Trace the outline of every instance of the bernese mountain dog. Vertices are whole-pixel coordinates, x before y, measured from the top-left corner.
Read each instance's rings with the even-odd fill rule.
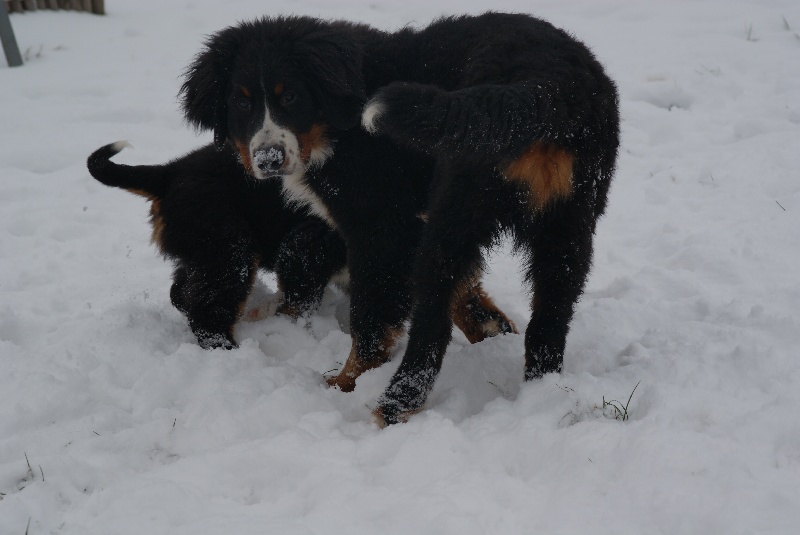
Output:
[[[354,388],[357,375],[386,361],[394,340],[410,316],[409,341],[405,356],[374,411],[380,425],[398,423],[422,408],[438,374],[457,314],[451,312],[471,293],[484,310],[476,326],[481,338],[513,330],[509,321],[478,288],[483,262],[483,249],[508,232],[526,259],[526,278],[532,289],[532,314],[525,333],[525,379],[533,379],[562,369],[568,327],[590,269],[596,222],[604,211],[619,144],[618,96],[615,85],[589,49],[566,32],[538,18],[521,14],[488,13],[442,18],[421,29],[407,27],[391,34],[360,24],[303,17],[269,17],[232,26],[212,35],[187,71],[181,92],[184,114],[197,128],[213,130],[217,146],[232,142],[248,170],[259,180],[280,180],[288,197],[305,204],[339,231],[345,239],[351,282],[352,349],[343,370],[329,382],[345,391]]]
[[[294,208],[285,204],[279,183],[258,180],[246,174],[234,151],[217,151],[213,145],[208,145],[163,165],[130,166],[114,163],[110,159],[128,145],[124,141],[100,147],[89,157],[87,164],[91,175],[103,184],[128,190],[150,200],[150,220],[152,227],[152,239],[163,255],[174,262],[173,281],[170,292],[171,303],[188,318],[189,326],[203,348],[232,348],[236,346],[232,331],[250,292],[258,269],[274,271],[282,297],[277,312],[295,318],[312,310],[318,305],[326,286],[333,276],[346,269],[345,245],[340,236],[325,223],[302,207]]]

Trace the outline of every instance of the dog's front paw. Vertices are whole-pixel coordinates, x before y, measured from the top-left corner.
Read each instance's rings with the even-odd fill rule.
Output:
[[[423,410],[428,394],[432,387],[433,379],[429,373],[409,374],[399,373],[394,376],[390,385],[378,401],[378,407],[372,412],[376,422],[381,428],[394,424],[406,422],[413,415]]]
[[[207,350],[216,349],[222,349],[229,350],[237,348],[238,344],[233,339],[230,335],[222,333],[212,333],[205,331],[196,331],[195,333],[199,344],[202,348]]]
[[[372,412],[373,418],[377,426],[382,429],[394,424],[407,422],[410,417],[422,411],[424,406],[414,410],[396,411],[389,407],[380,406]]]

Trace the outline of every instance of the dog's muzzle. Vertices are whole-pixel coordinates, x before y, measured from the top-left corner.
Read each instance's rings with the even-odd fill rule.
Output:
[[[272,175],[277,174],[280,169],[283,165],[285,160],[285,152],[283,147],[278,145],[274,145],[269,147],[259,149],[254,152],[253,157],[253,163],[260,171],[266,175]]]

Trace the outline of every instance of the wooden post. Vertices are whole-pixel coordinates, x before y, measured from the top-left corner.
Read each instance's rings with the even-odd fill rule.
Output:
[[[23,5],[25,10],[29,11],[33,11],[37,9],[37,8],[35,0],[23,0]]]
[[[22,65],[23,63],[11,25],[6,5],[4,0],[0,0],[0,39],[9,66],[14,67]]]
[[[104,0],[92,0],[92,12],[96,14],[103,15],[105,14],[104,4]]]

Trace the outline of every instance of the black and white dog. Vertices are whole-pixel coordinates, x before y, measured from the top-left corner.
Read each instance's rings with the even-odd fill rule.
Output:
[[[511,331],[514,327],[479,288],[483,249],[508,230],[527,259],[527,278],[533,289],[532,315],[525,334],[525,378],[530,379],[561,370],[569,323],[590,269],[595,223],[603,212],[619,145],[618,99],[615,85],[589,50],[565,32],[529,15],[489,14],[443,18],[420,30],[406,28],[390,34],[362,25],[300,17],[266,18],[228,28],[212,35],[187,72],[181,95],[186,116],[197,127],[214,130],[217,144],[234,143],[246,167],[259,179],[281,178],[287,195],[304,203],[340,231],[347,244],[351,284],[351,325],[354,343],[346,365],[331,383],[345,390],[352,389],[359,374],[386,361],[394,338],[410,315],[411,322],[408,350],[375,412],[381,425],[399,422],[421,409],[438,373],[454,322],[464,321],[452,312],[459,308],[479,338]]]

